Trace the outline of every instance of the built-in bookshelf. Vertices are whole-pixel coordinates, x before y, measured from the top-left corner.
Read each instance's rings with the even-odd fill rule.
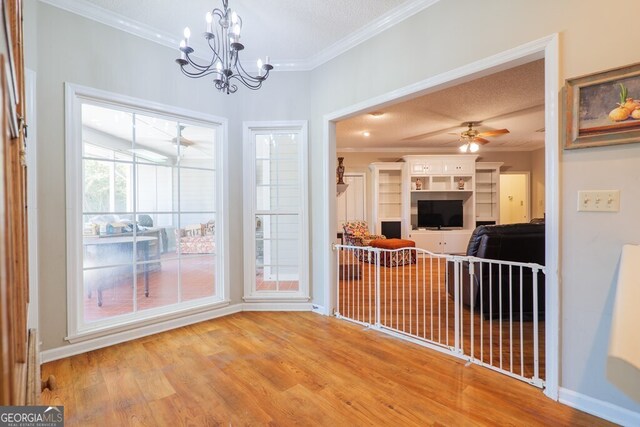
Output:
[[[476,222],[481,223],[490,223],[499,224],[500,200],[499,194],[500,176],[500,168],[503,162],[478,162],[476,165],[476,185],[475,196],[476,202]]]
[[[373,176],[373,210],[372,221],[373,231],[377,234],[383,234],[383,228],[387,230],[391,227],[401,230],[402,220],[402,205],[403,175],[402,173],[403,163],[395,162],[376,162],[369,166]]]

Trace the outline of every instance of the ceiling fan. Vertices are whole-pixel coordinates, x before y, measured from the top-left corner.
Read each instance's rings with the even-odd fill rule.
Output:
[[[195,144],[195,142],[183,137],[182,132],[185,128],[184,124],[179,126],[178,136],[171,139],[172,144],[177,147],[178,145],[182,148],[186,148],[191,146]]]
[[[474,127],[480,126],[482,122],[472,122],[471,121],[462,123],[462,127],[467,125],[468,129],[460,133],[460,141],[464,143],[459,147],[461,152],[465,153],[468,152],[477,152],[480,146],[491,142],[485,138],[487,137],[498,136],[504,134],[509,133],[509,129],[499,129],[482,132],[478,132]],[[455,135],[457,133],[451,133]]]

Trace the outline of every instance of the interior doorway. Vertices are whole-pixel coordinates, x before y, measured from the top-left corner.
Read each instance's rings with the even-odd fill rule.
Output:
[[[511,173],[504,173],[500,175],[500,224],[526,223],[530,221],[530,184],[529,186],[530,177],[528,172],[515,172]]]
[[[455,82],[470,81],[474,76],[482,75],[534,60],[544,58],[544,123],[544,175],[545,189],[544,196],[545,218],[545,251],[546,265],[545,285],[546,291],[545,336],[546,371],[545,394],[553,399],[558,399],[559,371],[559,276],[559,187],[559,120],[557,111],[559,88],[559,39],[557,33],[545,37],[435,76],[414,84],[327,114],[323,118],[324,136],[323,171],[324,183],[323,188],[324,198],[327,202],[323,224],[324,235],[319,246],[325,248],[320,276],[324,283],[328,283],[327,277],[338,277],[338,264],[331,245],[335,216],[335,187],[332,179],[336,166],[336,125],[339,121],[364,112],[376,110],[406,97],[413,97],[417,94],[435,90],[439,87],[448,86]],[[331,314],[337,305],[337,286],[325,286],[321,292],[324,305],[320,311],[326,314]]]

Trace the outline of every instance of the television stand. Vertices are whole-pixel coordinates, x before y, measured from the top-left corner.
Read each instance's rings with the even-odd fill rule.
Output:
[[[444,229],[422,230],[412,230],[409,235],[409,239],[416,242],[416,247],[426,250],[433,253],[440,253],[453,254],[466,253],[467,246],[473,230],[467,229]]]

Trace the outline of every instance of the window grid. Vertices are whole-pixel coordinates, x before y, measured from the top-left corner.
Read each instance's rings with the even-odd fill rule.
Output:
[[[182,177],[182,171],[204,171],[213,173],[214,185],[214,205],[217,205],[217,168],[213,167],[193,166],[182,165],[182,147],[178,147],[177,161],[175,165],[167,165],[150,161],[139,156],[135,153],[131,153],[131,160],[127,160],[117,157],[126,155],[115,150],[97,146],[83,141],[81,145],[82,149],[81,162],[83,181],[86,167],[86,160],[108,164],[111,170],[109,183],[110,187],[110,209],[106,211],[85,210],[83,201],[82,216],[111,215],[130,215],[134,218],[141,214],[158,215],[175,215],[177,219],[177,228],[183,228],[182,215],[196,215],[201,214],[210,215],[217,220],[217,210],[204,210],[182,211],[181,207],[182,197],[181,181]],[[178,209],[161,211],[138,210],[138,166],[166,167],[175,171],[176,186],[175,190],[176,194],[175,199]],[[94,267],[82,265],[82,271],[104,271],[114,268],[132,267],[133,271],[132,283],[133,287],[132,300],[133,307],[131,313],[136,313],[141,310],[138,306],[137,294],[138,284],[138,267],[157,263],[159,260],[139,260],[137,255],[139,248],[137,227],[133,227],[131,234],[133,238],[130,262],[121,262],[100,264]],[[127,182],[127,192],[126,203],[129,209],[123,210],[115,209],[114,193],[115,183],[115,170],[118,165],[129,165],[129,178]],[[85,154],[85,145],[90,145],[105,151],[110,151],[108,158]],[[132,136],[131,147],[135,149],[137,145],[136,132],[136,119],[138,114],[134,112],[131,116],[132,124],[131,128]],[[184,302],[182,292],[182,274],[177,274],[178,304]],[[177,260],[181,264],[184,256],[176,241],[176,257],[166,257],[166,261]],[[211,253],[195,256],[189,255],[189,259],[194,259],[212,257]],[[217,281],[214,276],[214,289],[219,289]],[[220,144],[216,136],[214,144]],[[181,122],[177,121],[177,126],[181,127]],[[157,196],[155,201],[157,206]]]

